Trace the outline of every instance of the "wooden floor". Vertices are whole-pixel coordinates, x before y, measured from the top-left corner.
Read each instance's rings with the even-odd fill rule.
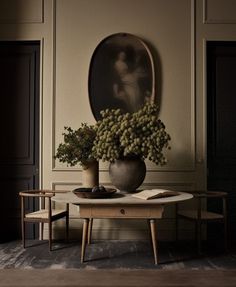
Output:
[[[208,253],[201,257],[196,256],[195,247],[189,243],[181,243],[176,245],[172,243],[160,243],[160,258],[161,262],[158,266],[153,264],[152,252],[149,242],[111,241],[105,241],[93,242],[86,251],[86,263],[80,264],[80,242],[72,242],[68,243],[58,242],[53,243],[54,251],[48,252],[48,242],[37,241],[27,242],[30,247],[23,249],[20,241],[14,241],[8,243],[0,244],[0,287],[12,287],[16,286],[20,287],[63,286],[81,286],[92,287],[109,286],[116,287],[121,286],[150,287],[154,286],[165,287],[169,286],[182,287],[206,287],[210,286],[215,287],[228,287],[236,286],[236,252],[232,251],[228,254],[223,253],[211,244],[211,248],[207,248]]]
[[[49,287],[54,286],[60,287],[63,286],[71,287],[75,286],[98,287],[105,287],[109,286],[114,287],[152,287],[156,286],[161,287],[211,287],[236,287],[236,270],[223,270],[219,271],[213,270],[204,271],[182,270],[177,271],[159,270],[74,270],[32,270],[6,269],[4,270],[0,270],[0,286],[3,287],[30,287],[28,286],[37,287],[45,286]]]
[[[162,242],[159,243],[159,253],[160,263],[154,266],[154,260],[151,246],[148,241],[96,241],[87,247],[85,257],[85,262],[81,264],[80,260],[81,248],[81,242],[76,241],[72,241],[68,243],[62,242],[53,242],[53,251],[49,252],[47,241],[27,241],[27,248],[23,249],[20,240],[2,244],[0,244],[0,269],[18,268],[25,269],[31,268],[32,269],[72,269],[70,268],[91,270],[100,269],[152,269],[175,270],[189,269],[190,270],[209,270],[236,269],[236,250],[226,253],[218,248],[220,244],[215,247],[211,244],[209,247],[205,247],[206,253],[199,257],[196,253],[196,246],[191,242],[168,243]]]

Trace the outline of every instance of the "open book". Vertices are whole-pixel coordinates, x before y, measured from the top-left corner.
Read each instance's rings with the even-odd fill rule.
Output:
[[[146,200],[151,199],[164,197],[180,195],[179,194],[177,191],[161,189],[150,189],[148,190],[144,190],[137,193],[132,194],[132,196],[138,198]]]

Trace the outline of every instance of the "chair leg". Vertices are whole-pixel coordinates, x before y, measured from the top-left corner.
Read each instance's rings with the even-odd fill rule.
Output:
[[[22,244],[24,249],[25,247],[25,220],[24,222],[25,214],[25,210],[24,212],[25,206],[24,208],[25,204],[23,196],[21,196],[21,224],[22,240]]]
[[[225,252],[228,252],[228,233],[227,220],[225,220],[224,223],[224,242]]]
[[[44,229],[44,223],[42,222],[40,223],[41,229],[41,240],[43,240],[44,236],[43,237]]]
[[[178,204],[176,204],[175,207],[175,237],[176,243],[179,239],[179,237],[178,234],[179,236],[178,231],[179,228],[178,223],[179,223],[178,220]]]
[[[22,218],[22,223],[21,221],[22,227],[22,243],[24,249],[25,247],[25,223],[23,219]]]
[[[67,211],[66,220],[66,240],[68,243],[69,237],[69,214]]]
[[[197,221],[197,247],[198,253],[200,256],[202,252],[201,249],[201,236],[202,238],[201,233],[201,221]]]
[[[49,227],[49,251],[52,251],[52,222],[51,221],[48,223]]]
[[[194,234],[195,238],[195,242],[197,242],[198,238],[198,226],[197,221],[193,222],[195,223],[195,233]]]
[[[224,242],[225,252],[228,252],[228,228],[227,213],[227,201],[225,197],[223,199],[223,207],[224,223]]]

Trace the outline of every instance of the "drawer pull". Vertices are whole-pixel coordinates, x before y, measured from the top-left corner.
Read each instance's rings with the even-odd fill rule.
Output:
[[[123,209],[121,209],[120,212],[121,214],[125,214],[125,210]]]

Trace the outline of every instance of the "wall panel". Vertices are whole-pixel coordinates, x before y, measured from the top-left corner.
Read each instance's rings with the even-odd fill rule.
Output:
[[[203,13],[198,13],[199,6],[203,5],[203,1],[187,0],[122,0],[118,1],[114,0],[18,0],[25,16],[19,20],[0,22],[0,33],[1,39],[10,40],[24,40],[39,39],[41,43],[41,62],[40,85],[41,121],[40,128],[41,144],[40,148],[41,160],[40,170],[41,184],[42,188],[74,188],[81,184],[82,172],[79,166],[72,168],[55,161],[54,156],[57,146],[62,140],[63,126],[70,126],[76,129],[82,122],[95,123],[89,104],[88,91],[88,73],[90,60],[96,47],[102,39],[114,33],[126,32],[139,36],[149,45],[154,57],[157,76],[157,97],[160,108],[160,116],[172,138],[171,144],[172,148],[167,156],[169,161],[165,167],[159,167],[147,162],[148,171],[143,187],[147,188],[158,187],[167,187],[182,190],[191,190],[204,187],[205,179],[205,156],[203,101],[201,80],[203,71],[200,66],[203,39],[199,32],[203,27],[198,24],[203,22]],[[142,238],[144,226],[122,222],[113,227],[110,222],[98,222],[96,226],[99,231],[96,236],[116,238],[118,227],[122,225],[123,232],[120,238],[131,237]],[[161,224],[160,236],[164,238],[173,238],[173,228],[174,212],[170,208],[166,214],[167,218]],[[100,163],[100,183],[109,186],[108,163]],[[76,236],[80,233],[81,224],[77,220],[76,209],[73,208],[71,223]],[[183,234],[191,235],[192,229],[187,225],[182,227]],[[223,31],[222,35],[228,33],[232,36],[234,32]],[[200,47],[201,51],[196,54],[195,47]],[[212,25],[207,24],[209,31],[213,31]],[[198,75],[196,88],[195,69]],[[108,232],[111,226],[114,233]],[[208,36],[212,36],[212,32],[208,32]],[[27,1],[30,3],[25,10]],[[219,35],[215,28],[213,32]],[[232,26],[230,31],[235,31]]]
[[[168,154],[169,164],[161,168],[147,162],[148,171],[187,171],[195,169],[195,110],[194,106],[195,100],[194,57],[194,1],[182,0],[173,5],[173,1],[153,0],[145,1],[145,6],[143,0],[119,1],[121,2],[107,0],[95,1],[57,0],[55,7],[55,65],[54,102],[53,129],[52,150],[55,151],[62,138],[63,126],[78,127],[81,122],[95,123],[89,104],[88,91],[88,73],[90,61],[94,50],[101,40],[114,33],[121,32],[127,32],[138,36],[148,43],[153,53],[158,80],[157,84],[157,97],[160,108],[160,118],[164,121],[172,139],[171,143],[172,149]],[[71,171],[71,169],[53,160],[52,170]],[[100,170],[107,171],[107,165],[101,163]]]
[[[234,0],[226,0],[228,1],[222,0],[203,0],[203,10],[204,8],[203,20],[205,24],[236,24],[235,2]]]
[[[31,23],[43,23],[44,19],[44,0],[1,0],[0,7],[0,23],[10,24]]]

